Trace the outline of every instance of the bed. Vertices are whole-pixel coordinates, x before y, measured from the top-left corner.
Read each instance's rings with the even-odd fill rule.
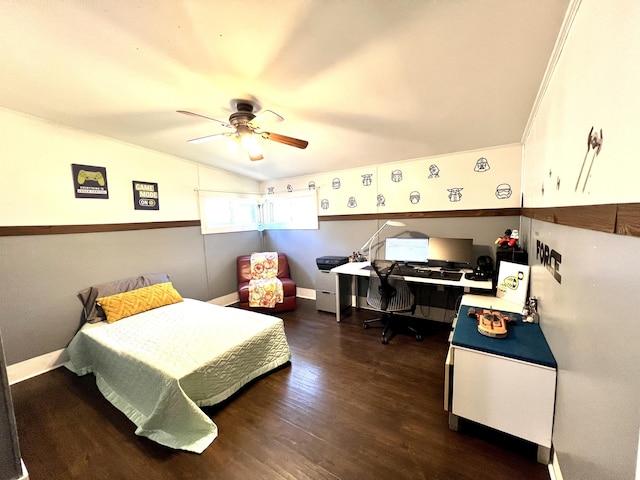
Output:
[[[291,357],[282,319],[254,312],[217,305],[182,297],[171,302],[127,315],[115,321],[87,321],[74,337],[67,348],[70,360],[65,367],[79,375],[94,374],[98,388],[108,401],[124,413],[137,427],[135,433],[172,448],[202,453],[218,435],[217,425],[198,407],[214,405],[228,398],[249,382],[289,362]],[[145,290],[141,288],[122,293],[128,295]],[[100,304],[95,297],[89,300]]]

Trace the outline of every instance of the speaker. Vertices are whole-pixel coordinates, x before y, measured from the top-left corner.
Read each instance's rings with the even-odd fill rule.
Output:
[[[472,280],[491,280],[493,277],[493,259],[489,256],[480,256],[477,260],[477,266],[472,273],[465,274],[465,278]]]
[[[520,249],[510,248],[496,248],[496,268],[497,270],[501,261],[507,261],[513,263],[528,265],[528,256],[526,251]]]
[[[477,267],[474,271],[474,277],[479,280],[487,280],[492,278],[494,270],[493,265],[493,259],[489,256],[480,256],[477,260]]]

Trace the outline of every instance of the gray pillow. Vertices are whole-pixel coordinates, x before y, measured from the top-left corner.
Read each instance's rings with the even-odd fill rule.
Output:
[[[99,305],[96,304],[96,299],[101,297],[113,295],[161,283],[170,282],[169,276],[165,273],[144,275],[101,284],[92,286],[79,292],[78,297],[83,305],[85,320],[90,323],[95,323],[106,320],[106,316]]]

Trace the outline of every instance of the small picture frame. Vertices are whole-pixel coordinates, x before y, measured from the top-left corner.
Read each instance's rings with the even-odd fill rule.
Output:
[[[74,185],[75,198],[92,198],[107,199],[109,198],[106,168],[104,167],[76,164],[72,164],[72,173]]]
[[[159,200],[158,183],[138,181],[132,180],[134,207],[135,210],[159,210]]]

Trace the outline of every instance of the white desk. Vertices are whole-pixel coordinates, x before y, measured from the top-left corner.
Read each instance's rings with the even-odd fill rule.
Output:
[[[353,278],[364,277],[369,277],[371,271],[370,266],[370,262],[350,262],[332,269],[331,272],[336,274],[336,321],[340,323],[343,310],[352,306],[352,300],[350,294],[346,300],[340,292],[345,292],[344,285],[345,280],[351,282]],[[407,276],[402,277],[409,283],[424,284],[433,284],[451,287],[462,287],[467,294],[471,289],[491,290],[493,286],[491,280],[479,281],[469,280],[465,278],[464,274],[473,271],[470,269],[462,270],[463,275],[460,280],[455,281],[437,278],[431,278]]]

